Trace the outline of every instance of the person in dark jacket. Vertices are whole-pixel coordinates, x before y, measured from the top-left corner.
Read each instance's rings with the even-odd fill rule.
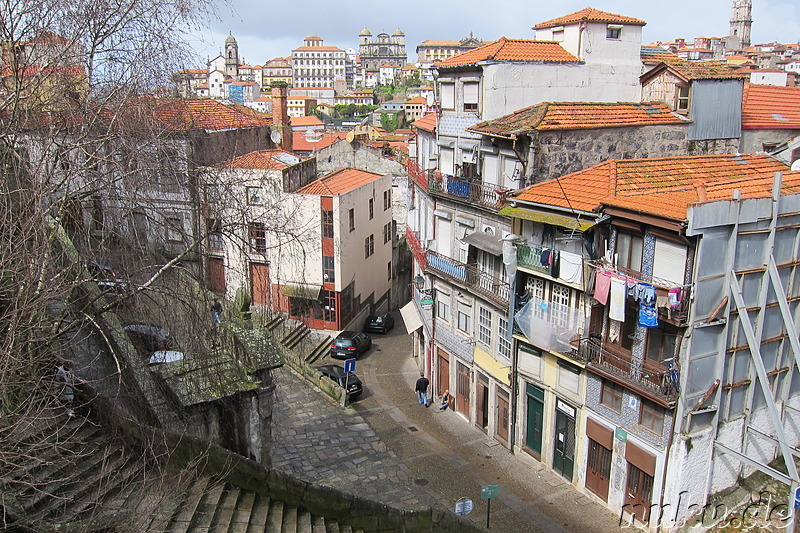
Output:
[[[427,393],[429,385],[429,381],[424,375],[424,373],[420,373],[420,378],[416,381],[415,390],[417,393],[418,401],[419,405],[424,403],[426,408],[429,406],[429,401]]]

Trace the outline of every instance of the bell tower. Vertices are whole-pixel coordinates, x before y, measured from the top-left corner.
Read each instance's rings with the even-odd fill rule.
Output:
[[[750,40],[752,20],[751,12],[752,8],[751,0],[734,0],[733,5],[732,16],[730,22],[730,36],[738,38],[741,48],[745,48],[750,46]]]
[[[238,76],[239,63],[238,50],[238,45],[231,33],[225,40],[224,59],[225,57],[225,74],[228,76],[234,77]]]

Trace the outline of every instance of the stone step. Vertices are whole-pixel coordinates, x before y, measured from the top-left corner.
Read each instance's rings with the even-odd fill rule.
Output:
[[[308,355],[306,358],[306,363],[312,364],[323,357],[328,353],[332,339],[330,336],[326,336]]]
[[[242,491],[237,487],[226,486],[220,498],[217,508],[213,523],[213,529],[216,531],[228,531],[230,530],[237,504]]]
[[[264,530],[267,533],[282,533],[283,511],[284,502],[272,500],[270,503],[266,526]]]
[[[312,528],[312,516],[310,512],[306,511],[299,511],[298,509],[297,516],[296,531],[299,533],[313,533]]]
[[[187,492],[182,503],[178,508],[177,514],[170,519],[168,531],[174,533],[186,533],[191,525],[194,514],[210,482],[209,477],[201,477],[194,482]]]
[[[325,520],[323,516],[313,515],[311,519],[311,529],[312,533],[327,533],[325,525]]]
[[[269,497],[256,494],[249,520],[250,526],[247,530],[247,533],[262,533],[266,530],[266,526],[270,510],[271,502]]]
[[[282,533],[297,533],[298,529],[298,511],[296,507],[292,506],[284,505],[283,515],[282,519],[281,530]]]
[[[242,533],[246,533],[253,510],[256,498],[256,494],[251,491],[242,491],[235,506],[231,519],[231,532]]]
[[[219,483],[210,486],[203,495],[192,518],[190,526],[186,533],[205,533],[209,531],[214,522],[220,500],[224,491],[224,484]]]
[[[341,533],[338,521],[330,519],[326,519],[325,522],[326,533]]]

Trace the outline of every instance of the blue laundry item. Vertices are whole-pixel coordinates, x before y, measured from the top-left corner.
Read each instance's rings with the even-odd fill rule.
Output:
[[[632,298],[638,301],[638,284],[636,280],[632,279],[626,279],[627,296]]]
[[[540,258],[540,262],[542,266],[550,267],[551,254],[551,251],[548,249],[544,249],[541,251]]]
[[[639,326],[650,328],[658,327],[658,313],[655,305],[646,303],[640,300],[638,322]]]
[[[654,306],[656,301],[656,294],[654,286],[650,284],[644,283],[639,283],[637,289],[638,296],[637,300],[650,306]]]

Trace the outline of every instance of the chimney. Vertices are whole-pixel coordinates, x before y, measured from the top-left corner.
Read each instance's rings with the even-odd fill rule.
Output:
[[[279,145],[280,149],[288,152],[292,152],[292,133],[288,113],[288,85],[280,82],[272,82],[271,89],[273,125],[273,130],[279,133],[281,137]]]

